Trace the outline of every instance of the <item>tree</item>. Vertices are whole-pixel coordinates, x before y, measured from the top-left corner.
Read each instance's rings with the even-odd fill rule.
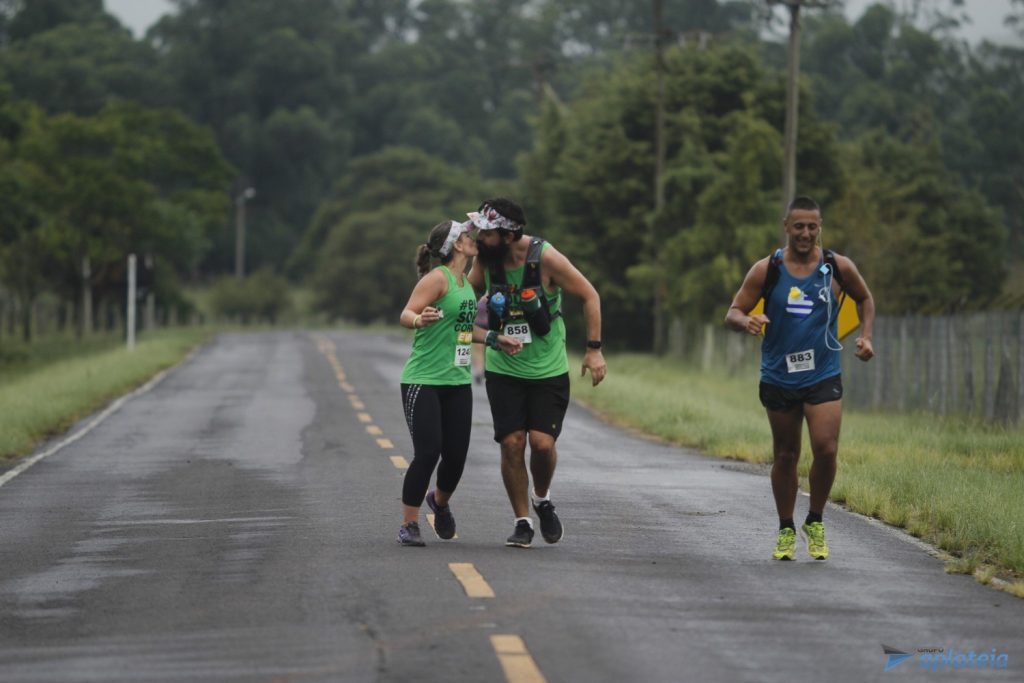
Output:
[[[125,99],[151,106],[167,105],[173,101],[170,85],[158,67],[158,55],[149,45],[133,40],[127,29],[101,21],[86,23],[62,23],[50,29],[31,33],[0,52],[0,79],[9,82],[15,96],[35,102],[51,113],[68,112],[86,115],[96,113],[113,98]]]
[[[863,137],[848,150],[849,181],[846,192],[826,216],[825,222],[832,246],[853,257],[875,292],[879,311],[892,314],[949,312],[984,308],[999,296],[1005,276],[1005,259],[1002,247],[1006,239],[1006,229],[993,209],[978,192],[962,186],[955,174],[944,167],[937,143],[923,139],[903,142],[877,131]]]
[[[16,3],[7,2],[7,12],[13,15],[8,24],[8,34],[11,40],[16,42],[50,30],[62,25],[77,24],[101,23],[111,28],[119,27],[117,20],[104,11],[103,0],[22,0]],[[11,4],[16,11],[11,12]]]
[[[651,211],[655,82],[649,61],[640,57],[624,62],[609,74],[587,81],[576,100],[563,109],[553,102],[546,105],[535,135],[539,145],[521,163],[528,206],[540,206],[546,234],[581,266],[602,293],[603,314],[611,328],[625,331],[630,346],[650,347],[652,326],[651,291],[659,279],[669,283],[664,312],[703,321],[722,312],[748,261],[766,255],[777,235],[779,176],[783,117],[782,74],[762,71],[753,52],[733,44],[712,44],[711,49],[676,48],[666,52],[666,131],[665,208],[656,218]],[[804,98],[804,134],[801,140],[801,191],[815,191],[827,201],[838,184],[834,130],[815,118],[811,98]],[[650,234],[655,249],[645,249]]]
[[[47,117],[35,107],[24,107],[12,134],[5,143],[10,161],[0,164],[7,176],[16,178],[20,186],[12,189],[25,205],[6,220],[8,234],[15,234],[13,254],[28,262],[47,262],[48,286],[69,300],[80,301],[84,287],[95,288],[100,297],[113,295],[118,302],[125,278],[124,261],[127,253],[152,254],[164,268],[185,272],[192,269],[208,244],[208,233],[221,225],[227,213],[226,185],[231,173],[208,133],[200,130],[178,113],[124,103],[109,105],[93,118],[64,114]],[[29,279],[8,267],[5,275],[29,284]],[[83,264],[88,258],[90,279],[83,283]]]
[[[392,320],[398,316],[416,280],[413,263],[417,246],[423,243],[431,227],[446,219],[464,219],[466,212],[475,209],[485,194],[482,184],[470,175],[418,150],[405,148],[387,148],[377,153],[355,160],[350,171],[340,181],[332,199],[321,208],[306,237],[305,252],[307,261],[314,260],[312,282],[316,291],[316,308],[332,317],[361,321]]]
[[[150,31],[146,40],[159,52],[165,76],[176,86],[177,106],[201,124],[210,126],[225,154],[237,170],[241,187],[253,186],[259,192],[248,213],[249,252],[247,260],[254,270],[265,264],[280,267],[297,244],[316,207],[347,160],[353,137],[351,111],[353,97],[351,67],[359,52],[368,50],[374,36],[361,35],[346,14],[350,4],[327,0],[296,0],[287,4],[270,0],[192,0],[177,2],[177,13],[163,17]],[[228,233],[220,234],[203,266],[206,271],[230,271],[233,263],[234,241]]]

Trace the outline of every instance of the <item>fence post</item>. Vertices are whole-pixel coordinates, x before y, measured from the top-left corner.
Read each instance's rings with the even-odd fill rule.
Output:
[[[974,414],[977,408],[975,397],[973,374],[974,362],[972,350],[973,346],[972,333],[972,325],[969,317],[966,317],[961,323],[961,336],[963,340],[964,364],[964,397],[965,411],[968,416]]]
[[[1017,340],[1017,410],[1018,408],[1017,417],[1018,421],[1024,421],[1024,310],[1018,311],[1018,319],[1017,324],[1018,332],[1016,336]]]
[[[937,337],[936,346],[939,352],[935,358],[936,372],[939,378],[939,415],[946,415],[949,411],[949,378],[948,374],[949,366],[949,337],[946,333],[947,317],[944,315],[935,319]]]
[[[907,351],[908,343],[907,315],[905,315],[899,319],[899,332],[898,365],[897,371],[898,375],[898,381],[896,387],[896,405],[900,411],[905,410],[907,393],[908,377],[907,368],[909,360]]]
[[[709,372],[713,365],[714,341],[714,330],[712,324],[705,324],[704,329],[704,339],[702,353],[702,362],[701,366],[703,371]]]
[[[871,386],[871,393],[870,404],[873,409],[877,409],[882,402],[884,373],[882,371],[883,364],[888,359],[883,355],[877,355],[872,359],[873,367],[869,370],[872,377]],[[872,345],[877,349],[885,349],[885,335],[888,329],[887,322],[877,318],[874,330],[874,340],[878,343]]]
[[[1013,385],[1013,371],[1011,366],[1012,360],[1009,352],[1007,335],[1000,334],[1001,339],[1000,348],[1000,365],[997,385],[995,393],[993,417],[1005,426],[1013,421],[1017,411],[1015,403],[1016,395]]]
[[[958,393],[957,341],[956,328],[956,316],[949,316],[948,323],[946,328],[947,342],[947,373],[949,388],[949,406],[950,412],[955,413],[959,411]]]
[[[992,332],[992,327],[991,314],[985,314],[985,355],[984,386],[983,395],[984,417],[990,420],[993,418],[994,410],[994,367],[995,363],[994,354],[994,344]]]

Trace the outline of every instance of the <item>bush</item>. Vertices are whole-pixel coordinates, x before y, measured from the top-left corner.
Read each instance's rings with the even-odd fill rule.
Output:
[[[287,281],[283,278],[274,274],[270,269],[262,269],[243,279],[226,277],[216,282],[211,291],[210,304],[216,318],[234,320],[244,324],[264,322],[274,324],[290,310],[289,287]]]

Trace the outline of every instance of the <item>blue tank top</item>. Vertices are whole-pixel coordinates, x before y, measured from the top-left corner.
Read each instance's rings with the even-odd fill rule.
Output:
[[[780,258],[779,280],[766,301],[766,314],[771,322],[767,326],[762,344],[761,381],[773,385],[794,389],[811,386],[841,373],[840,358],[837,337],[838,304],[831,290],[832,277],[822,258],[817,269],[808,277],[798,278],[790,274]],[[826,328],[830,337],[826,343]],[[781,250],[775,253],[781,257]]]

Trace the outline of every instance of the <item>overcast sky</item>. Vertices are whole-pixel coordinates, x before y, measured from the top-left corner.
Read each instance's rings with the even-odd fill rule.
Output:
[[[1010,6],[1010,0],[966,0],[967,10],[972,20],[972,25],[964,29],[964,36],[973,43],[985,38],[998,42],[1010,42],[1018,39],[1002,23]],[[169,12],[173,9],[169,0],[105,0],[106,8],[139,36],[163,14]],[[865,8],[878,0],[846,0],[847,15],[853,18],[859,17]],[[893,0],[898,4],[903,0]],[[932,0],[938,2],[943,0]]]

